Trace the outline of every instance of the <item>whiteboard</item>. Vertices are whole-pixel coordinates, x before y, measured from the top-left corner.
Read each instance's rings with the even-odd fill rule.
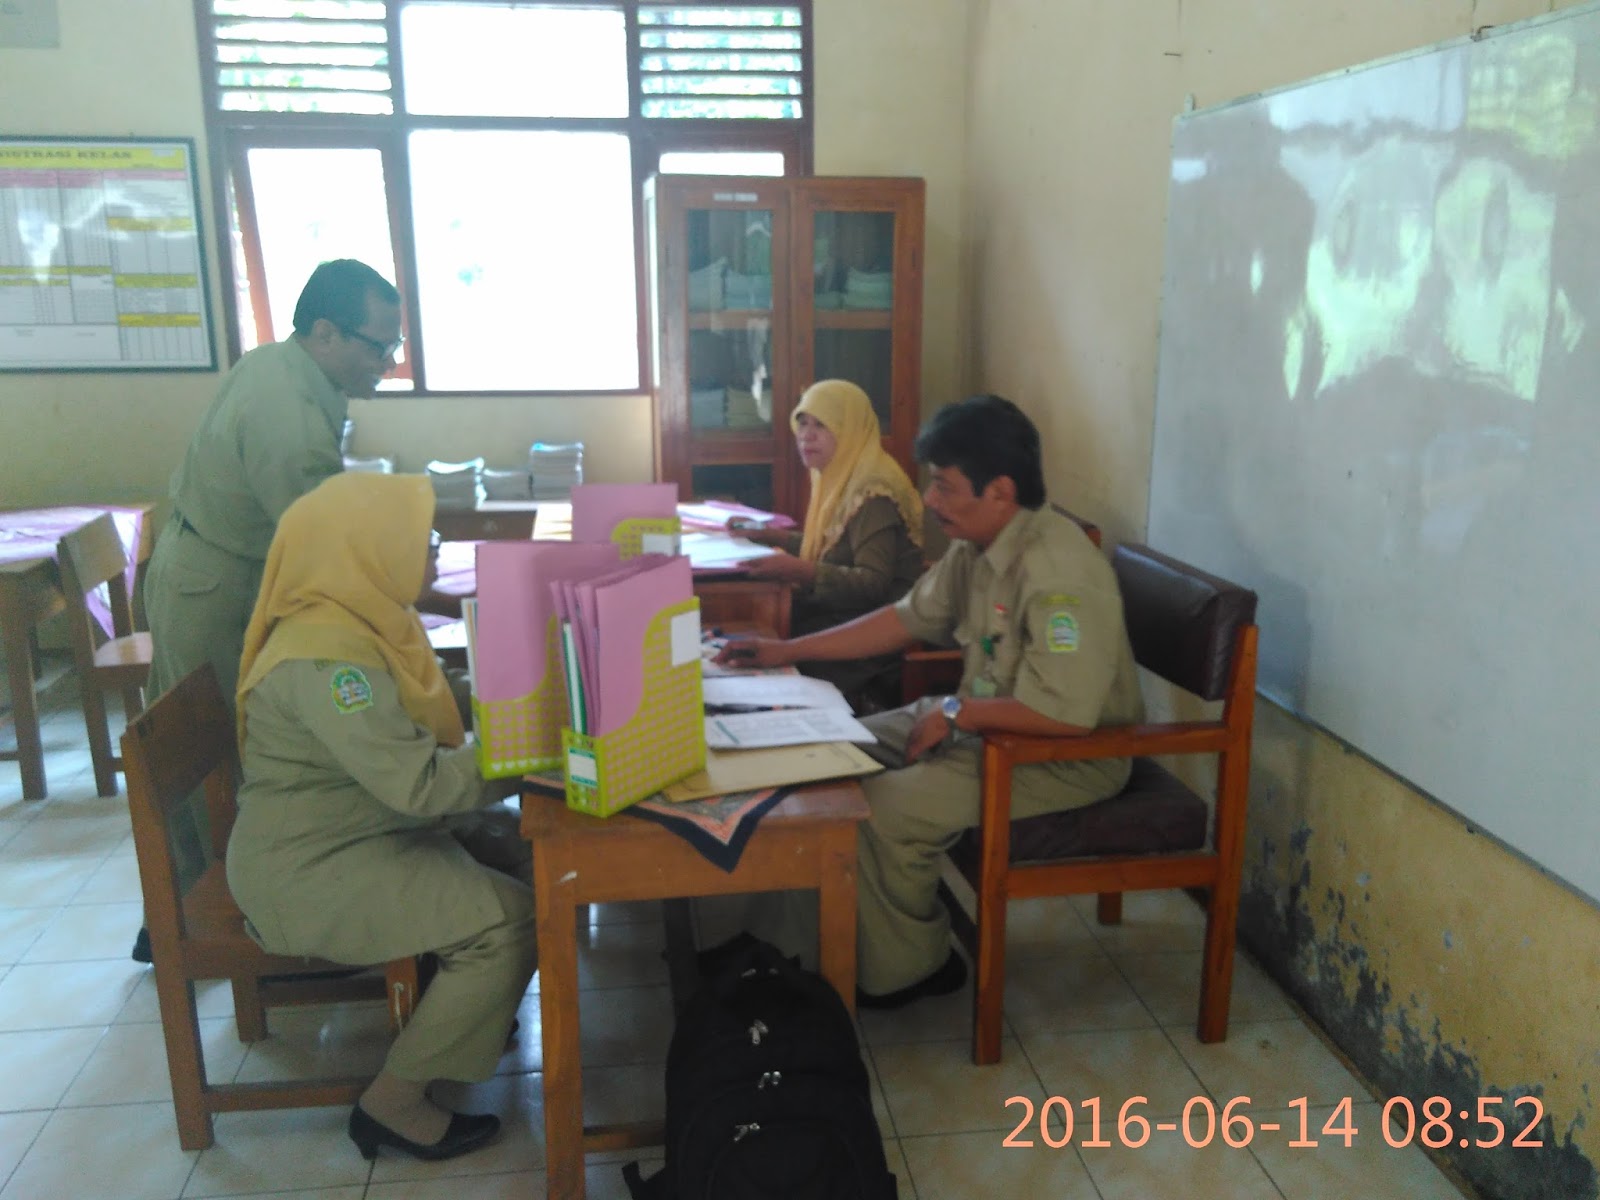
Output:
[[[38,138],[0,136],[0,371],[91,370],[174,371],[216,368],[202,243],[194,146],[192,139]]]
[[[1259,591],[1262,693],[1348,743],[1592,899],[1600,896],[1600,5],[1589,5],[1178,118],[1174,127],[1148,538],[1157,547]]]

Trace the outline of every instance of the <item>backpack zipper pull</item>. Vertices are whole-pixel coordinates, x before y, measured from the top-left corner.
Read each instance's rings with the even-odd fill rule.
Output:
[[[759,1019],[755,1019],[749,1028],[749,1032],[752,1045],[759,1045],[763,1035],[770,1032],[769,1027]]]
[[[738,1142],[748,1135],[755,1132],[760,1132],[761,1126],[757,1123],[735,1125],[733,1141]]]
[[[781,1071],[768,1071],[763,1073],[758,1081],[758,1090],[763,1089],[769,1085],[775,1087],[781,1084],[782,1079],[782,1075]]]

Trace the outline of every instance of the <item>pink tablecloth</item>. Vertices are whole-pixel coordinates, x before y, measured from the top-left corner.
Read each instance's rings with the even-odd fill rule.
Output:
[[[125,578],[131,595],[136,571],[142,524],[146,511],[142,506],[69,506],[0,512],[0,563],[32,558],[56,558],[59,538],[87,524],[103,513],[111,513],[129,562]],[[109,637],[114,632],[107,598],[103,588],[89,597],[89,608]]]

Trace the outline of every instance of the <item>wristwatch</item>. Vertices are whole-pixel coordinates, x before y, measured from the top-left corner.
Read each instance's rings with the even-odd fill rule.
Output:
[[[940,712],[946,718],[952,735],[957,731],[957,720],[962,707],[963,701],[959,695],[947,695],[940,701]]]

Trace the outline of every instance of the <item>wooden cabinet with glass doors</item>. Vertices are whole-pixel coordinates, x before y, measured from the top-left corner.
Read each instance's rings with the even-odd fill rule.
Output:
[[[805,177],[783,178],[656,176],[645,185],[651,278],[656,478],[678,483],[681,497],[729,499],[802,518],[809,488],[787,421],[804,388],[818,378],[848,378],[867,391],[879,418],[886,448],[915,476],[910,454],[919,414],[924,185],[921,179]]]

